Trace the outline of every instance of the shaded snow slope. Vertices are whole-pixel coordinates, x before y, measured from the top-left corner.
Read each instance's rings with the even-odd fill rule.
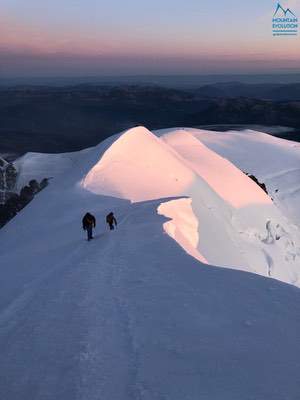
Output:
[[[42,192],[14,219],[0,231],[0,266],[1,270],[0,291],[0,398],[7,400],[33,399],[52,400],[86,400],[111,399],[116,400],[151,399],[180,400],[186,399],[231,400],[251,399],[260,400],[298,400],[300,395],[299,368],[300,292],[297,288],[255,275],[201,264],[188,254],[163,231],[163,224],[169,221],[156,213],[159,206],[177,199],[163,199],[132,204],[128,201],[94,194],[77,185],[86,175],[106,148],[106,143],[85,154],[81,161],[55,180]],[[95,239],[91,244],[84,240],[80,225],[82,214],[88,210],[95,214],[98,221]],[[113,209],[119,221],[118,230],[109,233],[103,221],[106,213]]]
[[[192,131],[184,130],[168,131],[158,137],[143,127],[137,127],[126,132],[117,138],[88,173],[82,182],[83,187],[93,193],[124,198],[133,202],[175,196],[187,196],[192,199],[191,207],[183,209],[183,202],[172,203],[164,215],[169,216],[176,215],[176,222],[165,226],[168,233],[184,248],[198,259],[219,266],[225,266],[252,272],[271,277],[300,286],[300,237],[299,232],[276,207],[269,196],[255,183],[229,161],[206,147]],[[189,240],[184,232],[188,224],[189,238],[193,226],[193,241]],[[179,214],[185,214],[179,223]],[[173,233],[176,224],[177,234]]]
[[[170,219],[163,225],[165,230],[179,245],[183,247],[186,252],[201,262],[207,263],[207,261],[199,251],[198,249],[199,235],[199,223],[197,218],[192,209],[192,200],[189,198],[182,198],[163,202],[157,209],[158,213]]]
[[[72,153],[50,154],[35,153],[33,152],[27,153],[15,161],[14,164],[18,172],[17,189],[21,189],[23,186],[27,185],[30,180],[33,179],[40,181],[45,178],[56,178],[60,176],[70,169],[76,167],[77,164],[89,150],[89,149]]]

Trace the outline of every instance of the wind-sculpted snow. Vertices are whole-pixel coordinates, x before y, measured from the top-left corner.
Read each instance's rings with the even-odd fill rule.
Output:
[[[198,249],[199,241],[199,222],[193,211],[190,198],[184,199],[178,199],[169,201],[165,201],[157,208],[157,213],[171,219],[163,224],[164,228],[168,235],[183,247],[186,252],[201,262],[207,263],[207,261],[200,253]]]
[[[92,149],[71,155],[71,164],[56,158],[57,165],[51,168],[49,155],[35,157],[34,170],[20,168],[28,177],[37,178],[38,164],[57,172],[49,186],[0,231],[0,400],[90,400],[107,399],[120,400],[149,399],[181,400],[185,399],[234,400],[248,399],[263,400],[298,400],[300,396],[299,370],[300,366],[300,293],[298,288],[253,274],[212,266],[209,259],[226,259],[245,261],[255,270],[259,244],[267,275],[274,276],[280,269],[279,261],[287,247],[291,266],[295,247],[288,225],[284,227],[275,221],[273,204],[263,202],[266,197],[250,182],[246,190],[262,200],[241,208],[233,205],[222,186],[215,187],[218,173],[201,170],[197,162],[197,152],[189,162],[185,149],[178,147],[178,133],[172,147],[165,139],[153,138],[151,133],[140,128],[112,138]],[[113,190],[115,195],[155,196],[153,189],[173,194],[187,186],[187,196],[134,202],[93,192],[84,186],[88,176],[95,192]],[[98,218],[93,242],[87,242],[81,229],[81,218],[87,210]],[[112,209],[118,220],[118,228],[113,232],[108,231],[104,217]],[[223,162],[220,177],[226,178],[226,168],[232,170],[233,166],[213,154],[215,162]],[[160,155],[172,162],[172,169],[164,168]],[[202,163],[210,162],[209,152],[200,146],[203,151]],[[128,139],[132,140],[125,157],[121,148]],[[137,158],[140,140],[146,147],[145,153]],[[136,174],[134,168],[141,167],[143,161],[149,167],[148,173],[143,169]],[[144,173],[157,181],[139,182]],[[247,207],[251,217],[264,218],[260,223],[247,217]],[[118,179],[117,171],[128,180]],[[107,162],[103,171],[101,160]],[[167,183],[161,190],[160,183]],[[134,175],[126,178],[127,172]]]
[[[244,171],[253,174],[262,182],[266,184],[268,191],[283,214],[300,227],[300,144],[295,142],[282,139],[263,133],[249,130],[241,132],[225,132],[221,133],[191,129],[187,129],[191,134],[215,152],[228,159],[239,168]]]
[[[126,132],[111,145],[98,162],[87,175],[83,182],[83,186],[87,189],[97,194],[103,194],[131,200],[132,201],[140,201],[165,197],[169,197],[184,193],[193,182],[195,178],[194,173],[179,160],[170,147],[166,145],[148,130],[142,127],[137,127]]]
[[[237,209],[257,204],[269,205],[273,204],[271,200],[262,190],[258,190],[257,185],[251,181],[227,159],[221,157],[216,153],[212,151],[188,132],[184,130],[179,130],[162,136],[162,140],[174,149],[184,160],[186,165],[198,175],[205,179],[218,195],[228,203]]]
[[[191,206],[184,211],[184,217],[179,222],[178,215],[183,213],[182,202],[172,203],[172,214],[177,221],[165,225],[166,231],[190,254],[202,261],[210,264],[238,269],[276,278],[285,282],[300,285],[300,237],[299,232],[273,203],[271,198],[252,180],[229,161],[204,145],[201,141],[201,131],[189,130],[170,130],[157,136],[141,126],[127,131],[114,141],[89,172],[82,182],[83,187],[94,193],[122,198],[135,202],[165,197],[184,196],[191,198]],[[275,239],[271,242],[266,240],[271,225],[284,234],[275,234]],[[190,240],[187,236],[187,225],[193,226],[193,235],[197,240]],[[169,216],[170,206],[164,215]],[[177,235],[173,234],[176,226]]]

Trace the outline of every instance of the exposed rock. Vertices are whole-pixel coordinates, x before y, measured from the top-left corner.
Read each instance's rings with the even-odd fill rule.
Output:
[[[48,185],[48,178],[44,178],[39,184],[36,180],[31,180],[28,185],[25,186],[21,189],[20,194],[12,193],[10,195],[3,204],[0,204],[0,228],[2,227],[10,220],[21,210],[29,203],[33,200],[34,196]]]
[[[257,185],[261,187],[262,191],[263,189],[265,193],[269,195],[269,194],[266,187],[265,183],[263,183],[259,182],[259,181],[255,176],[251,174],[245,173],[248,177],[254,181]]]
[[[48,178],[44,178],[40,183],[40,190],[43,190],[47,185],[48,187],[49,181],[49,179]]]
[[[5,204],[5,203],[13,193],[14,191],[15,186],[17,178],[17,171],[13,164],[8,162],[2,158],[0,158],[0,204]]]

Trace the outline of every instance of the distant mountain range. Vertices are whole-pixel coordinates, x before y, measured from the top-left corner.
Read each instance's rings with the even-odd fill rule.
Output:
[[[196,88],[200,86],[211,84],[233,82],[238,82],[248,84],[292,84],[300,82],[300,68],[293,73],[280,73],[274,74],[270,73],[262,74],[219,74],[197,75],[142,75],[120,76],[84,76],[80,77],[76,76],[58,77],[17,77],[5,78],[0,76],[0,86],[11,86],[22,85],[27,86],[34,85],[38,86],[40,85],[58,87],[83,84],[112,86],[121,85],[155,85],[172,88]]]
[[[111,135],[136,125],[143,125],[152,130],[172,126],[197,126],[213,124],[254,124],[291,127],[297,129],[289,138],[299,141],[300,121],[300,84],[248,84],[237,82],[230,82],[199,86],[198,88],[181,90],[152,85],[145,86],[137,85],[121,85],[116,86],[83,84],[75,86],[58,87],[48,86],[34,86],[2,87],[0,91],[0,154],[11,153],[19,155],[29,151],[48,152],[59,152],[74,151],[94,145]]]
[[[237,82],[227,82],[225,83],[219,83],[201,86],[197,91],[201,96],[230,98],[241,97],[246,97],[278,101],[300,100],[300,83],[288,84],[278,84],[274,83],[264,84],[248,84]]]

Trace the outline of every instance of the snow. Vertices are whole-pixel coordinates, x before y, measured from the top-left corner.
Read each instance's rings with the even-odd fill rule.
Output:
[[[276,204],[286,216],[300,227],[300,210],[299,206],[300,196],[300,144],[295,142],[274,137],[267,134],[250,130],[239,132],[225,132],[221,133],[198,130],[188,129],[195,137],[211,149],[220,155],[228,159],[235,165],[242,170],[255,175],[261,181],[265,183]]]
[[[39,181],[45,178],[56,178],[76,165],[77,161],[89,150],[88,149],[74,153],[48,154],[29,152],[15,161],[14,164],[19,174],[15,189],[19,190],[26,185],[32,179]]]
[[[183,158],[193,171],[205,179],[221,198],[236,208],[240,208],[255,204],[272,204],[271,200],[263,191],[258,189],[256,184],[251,181],[227,160],[219,156],[204,145],[188,132],[180,130],[165,135],[161,138],[169,145]]]
[[[55,176],[51,183],[15,218],[0,231],[0,372],[0,398],[5,400],[34,399],[96,400],[100,399],[239,400],[243,399],[298,400],[300,396],[300,344],[298,334],[300,327],[300,288],[258,275],[270,275],[296,284],[298,254],[294,255],[297,229],[256,185],[240,171],[209,144],[205,133],[175,130],[155,134],[141,127],[113,137],[91,149],[71,155],[73,162],[66,161],[66,155],[29,155],[19,179],[35,178],[41,172]],[[97,217],[95,241],[87,242],[81,229],[81,218],[87,210]],[[105,215],[112,209],[118,220],[118,229],[110,233],[105,224]],[[247,194],[227,190],[227,185],[231,185],[230,173]],[[212,259],[219,261],[220,268],[213,266]]]
[[[199,251],[198,249],[199,237],[199,222],[192,209],[192,200],[188,198],[184,199],[179,199],[163,202],[157,209],[158,213],[170,219],[170,220],[164,223],[163,226],[168,235],[174,239],[178,244],[184,248],[186,252],[201,262],[207,263],[207,261]]]
[[[138,201],[174,196],[184,193],[186,187],[192,184],[195,175],[188,168],[184,166],[172,152],[170,148],[163,144],[158,138],[145,128],[141,127],[137,127],[130,130],[120,136],[104,154],[99,161],[86,176],[83,182],[83,186],[87,189],[97,194],[103,194]]]
[[[235,268],[279,279],[285,282],[300,286],[300,232],[291,224],[274,204],[271,199],[260,187],[229,161],[208,148],[192,131],[184,130],[167,131],[158,137],[144,127],[137,127],[126,132],[114,141],[81,182],[84,188],[98,195],[114,196],[135,202],[165,197],[186,196],[192,199],[189,213],[185,210],[184,222],[194,226],[194,239],[187,244],[187,235],[174,234],[174,222],[165,226],[166,230],[189,254],[193,254],[199,260],[218,266]],[[182,214],[181,203],[176,202],[172,209],[172,214]]]

